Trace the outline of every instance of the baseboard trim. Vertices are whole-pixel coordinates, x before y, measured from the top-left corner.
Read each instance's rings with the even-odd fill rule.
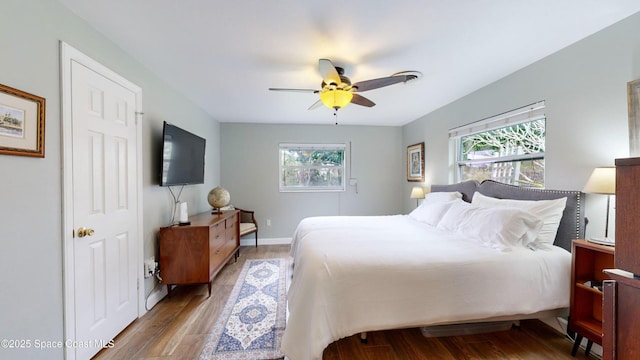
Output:
[[[165,285],[159,285],[154,288],[147,298],[145,303],[147,311],[150,310],[158,303],[168,295],[168,293],[167,289]]]
[[[292,238],[258,238],[258,245],[286,245],[291,244]],[[247,238],[242,238],[240,242],[240,246],[255,246],[255,237],[248,236]]]

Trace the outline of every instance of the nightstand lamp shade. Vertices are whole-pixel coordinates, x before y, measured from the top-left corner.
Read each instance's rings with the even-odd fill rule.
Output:
[[[419,199],[423,199],[425,198],[425,194],[424,189],[423,187],[416,186],[412,188],[412,190],[410,196],[411,199],[416,199],[416,204],[418,207],[418,203]]]
[[[588,193],[600,194],[613,195],[615,194],[615,167],[599,167],[594,169],[583,190],[583,192]]]
[[[616,171],[615,167],[599,167],[594,169],[583,190],[584,193],[602,194],[607,195],[607,201],[605,233],[605,241],[608,237],[608,229],[610,206],[610,201],[611,195],[615,195]]]

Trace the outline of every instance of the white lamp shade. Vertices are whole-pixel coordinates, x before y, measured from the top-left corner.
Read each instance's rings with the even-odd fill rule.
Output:
[[[599,167],[594,169],[583,190],[583,192],[588,193],[602,194],[615,195],[616,171],[615,167]]]
[[[424,199],[425,197],[425,195],[424,188],[416,186],[417,187],[413,187],[411,192],[410,197],[412,199]]]

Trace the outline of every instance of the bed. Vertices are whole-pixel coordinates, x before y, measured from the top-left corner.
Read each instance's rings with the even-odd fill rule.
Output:
[[[288,318],[281,348],[290,360],[321,359],[324,348],[332,342],[344,337],[368,331],[422,326],[536,318],[551,314],[565,314],[569,304],[570,288],[571,240],[583,237],[582,194],[578,191],[527,189],[491,181],[469,181],[451,185],[433,186],[423,204],[409,215],[315,217],[302,219],[292,238],[293,274],[288,294]],[[540,212],[540,204],[553,203],[555,221],[548,221],[549,207]],[[500,228],[498,237],[493,233],[495,228]]]

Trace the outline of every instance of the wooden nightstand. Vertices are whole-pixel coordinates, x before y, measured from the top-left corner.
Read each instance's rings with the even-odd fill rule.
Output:
[[[602,308],[603,302],[602,281],[610,279],[602,270],[614,268],[614,247],[592,243],[585,240],[574,240],[572,244],[572,262],[569,330],[576,332],[576,339],[571,355],[575,355],[584,336],[589,340],[586,351],[588,355],[593,342],[602,345]]]

